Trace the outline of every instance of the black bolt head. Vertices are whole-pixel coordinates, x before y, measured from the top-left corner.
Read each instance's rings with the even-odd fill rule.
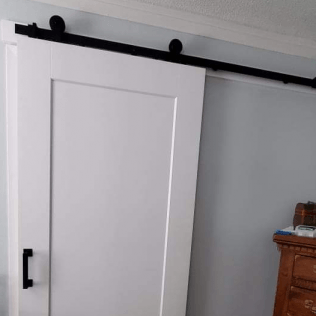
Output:
[[[170,54],[171,53],[173,54],[176,55],[180,54],[183,48],[182,42],[178,39],[174,39],[170,42],[169,47]]]
[[[63,33],[65,31],[66,27],[64,20],[59,16],[55,15],[51,17],[49,23],[52,31],[58,33]]]

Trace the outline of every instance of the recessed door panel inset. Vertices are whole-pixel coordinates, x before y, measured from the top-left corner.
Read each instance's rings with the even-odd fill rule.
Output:
[[[159,316],[161,302],[167,217],[172,155],[172,142],[176,111],[175,99],[171,98],[126,91],[58,82],[53,83],[52,122],[52,208],[51,222],[52,226],[51,245],[51,316],[85,315],[142,316]]]

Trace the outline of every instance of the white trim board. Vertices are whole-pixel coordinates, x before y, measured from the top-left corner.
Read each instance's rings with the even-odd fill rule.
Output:
[[[6,114],[7,164],[7,201],[8,235],[8,274],[9,278],[8,282],[9,288],[9,316],[18,316],[18,297],[19,293],[18,266],[18,188],[17,148],[17,47],[14,45],[6,44],[5,48],[6,68]]]
[[[312,40],[269,32],[214,18],[186,12],[143,3],[133,0],[32,0],[35,1],[78,10],[121,19],[169,29],[186,33],[208,37],[267,50],[298,56],[309,58],[316,58],[316,42]]]
[[[17,37],[15,33],[15,22],[6,20],[1,20],[0,27],[0,32],[1,38],[0,38],[3,43],[7,45],[16,45],[17,43]]]
[[[7,177],[7,208],[8,230],[8,279],[9,301],[9,316],[18,316],[19,279],[18,274],[18,206],[17,202],[18,198],[18,179],[17,156],[17,45],[17,37],[15,33],[15,22],[5,20],[1,20],[0,27],[0,39],[5,45],[5,59],[6,95],[5,101],[6,105],[6,148],[7,164],[6,169]]]

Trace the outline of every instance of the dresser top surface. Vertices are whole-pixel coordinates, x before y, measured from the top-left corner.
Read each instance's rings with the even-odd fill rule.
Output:
[[[278,244],[286,244],[294,246],[303,246],[305,247],[316,248],[316,238],[304,237],[292,235],[280,235],[274,234],[273,237],[273,241],[277,243]]]

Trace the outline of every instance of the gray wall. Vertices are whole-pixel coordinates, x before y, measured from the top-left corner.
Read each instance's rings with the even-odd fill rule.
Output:
[[[267,316],[272,315],[279,256],[272,239],[273,230],[291,225],[296,202],[316,199],[316,123],[316,94],[297,92],[259,85],[208,77],[206,84],[196,208],[188,309],[188,316],[208,315],[213,316],[235,315],[242,316]]]
[[[315,187],[314,175],[316,169],[311,158],[315,147],[313,122],[316,115],[313,104],[314,96],[288,91],[207,78],[197,198],[197,203],[188,309],[188,316],[208,316],[227,315],[229,311],[237,315],[271,315],[278,262],[278,255],[271,241],[273,229],[289,224],[295,202],[313,198]],[[248,47],[138,24],[50,6],[25,0],[0,0],[0,19],[8,19],[21,22],[37,22],[39,26],[47,27],[49,18],[53,13],[62,15],[69,26],[67,31],[161,49],[167,49],[169,41],[176,37],[184,41],[185,53],[313,77],[316,73],[316,63],[310,60],[256,49]],[[4,64],[4,45],[0,42],[0,316],[7,316],[7,234],[5,152]],[[312,122],[305,128],[305,122]]]

